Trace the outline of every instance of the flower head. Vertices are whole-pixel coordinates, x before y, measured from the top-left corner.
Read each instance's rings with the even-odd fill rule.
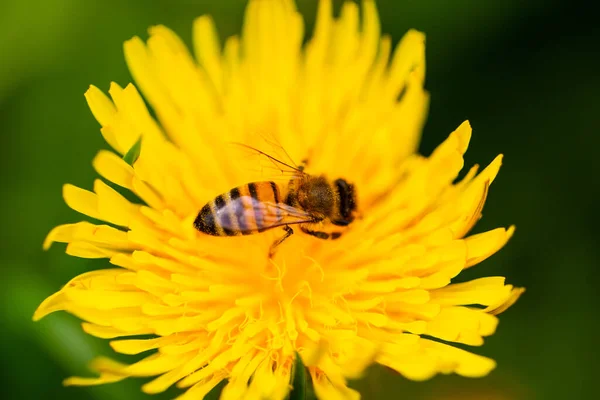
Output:
[[[450,280],[502,248],[514,231],[502,228],[465,237],[480,216],[490,186],[499,170],[500,156],[478,174],[476,166],[456,182],[471,135],[469,123],[463,123],[428,158],[415,153],[429,98],[423,88],[425,70],[423,34],[410,30],[392,53],[391,38],[381,35],[374,1],[364,0],[361,18],[357,4],[345,2],[339,18],[333,19],[331,0],[320,0],[314,36],[303,47],[304,21],[289,0],[251,0],[247,7],[242,36],[228,38],[222,50],[210,17],[199,17],[194,24],[194,58],[174,33],[162,26],[152,27],[147,43],[136,37],[125,43],[125,55],[133,77],[156,114],[152,117],[135,86],[110,85],[110,99],[93,86],[85,96],[107,142],[115,152],[101,150],[92,163],[100,176],[90,191],[65,184],[63,193],[67,206],[100,222],[80,222],[58,226],[49,233],[44,248],[55,242],[68,242],[67,253],[79,258],[107,258],[114,267],[81,274],[39,305],[35,320],[60,309],[82,318],[85,332],[108,340],[116,352],[132,355],[155,349],[153,354],[129,366],[102,358],[92,364],[99,378],[68,378],[66,384],[81,385],[114,382],[129,377],[156,377],[141,388],[147,393],[161,392],[173,385],[187,389],[181,398],[201,398],[222,380],[227,381],[221,398],[284,398],[289,391],[291,370],[296,352],[302,357],[319,398],[358,398],[358,394],[346,386],[347,379],[358,377],[370,363],[380,363],[411,379],[424,380],[440,372],[482,377],[494,367],[494,361],[435,340],[478,346],[497,328],[497,314],[512,304],[521,292],[496,276],[453,285]],[[253,236],[211,237],[195,230],[193,222],[203,205],[235,186],[262,179],[253,160],[241,157],[227,143],[237,142],[261,147],[261,143],[279,143],[292,160],[308,159],[307,173],[350,180],[357,189],[359,216],[337,241],[326,241],[298,232],[281,245],[271,260],[267,249],[282,234],[276,228]],[[122,158],[137,144],[141,146],[140,156],[127,162]],[[138,201],[126,200],[125,190],[137,195]]]

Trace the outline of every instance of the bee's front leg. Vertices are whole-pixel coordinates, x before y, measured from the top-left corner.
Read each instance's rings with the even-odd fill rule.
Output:
[[[276,248],[294,233],[293,229],[287,225],[282,228],[284,229],[286,233],[279,239],[274,242],[273,243],[270,247],[269,252],[269,259],[272,259],[275,253]]]

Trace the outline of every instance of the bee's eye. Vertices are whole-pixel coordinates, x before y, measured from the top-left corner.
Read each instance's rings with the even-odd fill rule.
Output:
[[[351,222],[351,216],[352,212],[355,208],[354,193],[353,185],[348,184],[344,179],[337,179],[335,183],[339,196],[339,213],[345,221]]]

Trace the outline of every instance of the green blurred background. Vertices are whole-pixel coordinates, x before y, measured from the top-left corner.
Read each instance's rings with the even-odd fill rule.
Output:
[[[509,282],[528,288],[524,297],[502,317],[498,333],[474,351],[497,359],[499,367],[487,378],[476,380],[445,375],[424,383],[409,382],[381,368],[373,368],[364,380],[355,384],[367,399],[387,398],[428,399],[554,399],[594,397],[597,360],[593,338],[598,327],[598,253],[597,206],[600,85],[600,30],[591,8],[581,1],[501,0],[378,1],[384,31],[397,40],[412,26],[427,33],[427,88],[431,94],[431,110],[420,150],[426,155],[465,119],[470,119],[475,132],[466,162],[486,164],[499,152],[505,153],[504,167],[494,184],[478,231],[516,223],[518,232],[504,250],[464,276],[507,275]],[[160,22],[174,29],[189,43],[193,18],[205,13],[213,14],[222,37],[239,32],[245,1],[163,0],[149,1],[3,0],[0,5],[0,113],[2,195],[0,199],[2,217],[0,301],[2,309],[0,360],[3,398],[128,400],[146,398],[139,392],[140,380],[92,388],[62,388],[62,378],[85,372],[85,365],[95,354],[109,351],[106,343],[81,334],[77,320],[65,314],[55,314],[36,324],[30,320],[36,305],[75,275],[106,263],[67,257],[59,244],[46,253],[41,250],[42,239],[53,226],[80,218],[63,204],[60,188],[65,181],[88,188],[95,176],[90,163],[99,148],[106,148],[82,95],[91,83],[105,90],[112,80],[124,85],[131,80],[122,56],[122,42],[134,35],[146,36],[146,28]],[[299,0],[299,7],[307,17],[308,31],[312,28],[316,6],[313,1]],[[153,398],[170,398],[176,392]]]

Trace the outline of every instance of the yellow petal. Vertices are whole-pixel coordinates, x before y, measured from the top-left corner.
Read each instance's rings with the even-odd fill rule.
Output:
[[[224,373],[219,373],[207,378],[203,381],[198,383],[176,398],[176,400],[189,400],[202,399],[219,383],[224,379]]]
[[[504,284],[505,278],[501,277],[489,277],[472,280],[468,282],[448,285],[447,287],[431,291],[431,300],[435,303],[445,305],[468,305],[475,304],[488,305],[496,303],[501,299],[506,297],[513,287]]]
[[[113,224],[126,227],[130,225],[132,221],[137,215],[139,207],[132,204],[121,195],[102,181],[97,179],[94,183],[94,190],[97,195],[97,200],[98,210],[102,219]]]
[[[38,307],[35,312],[33,316],[33,320],[37,321],[49,314],[53,312],[66,309],[64,305],[66,300],[63,292],[59,291],[59,292],[53,294],[44,300]]]
[[[222,84],[223,74],[221,62],[221,50],[218,35],[211,16],[203,16],[196,19],[193,26],[194,48],[197,61],[205,70],[217,92],[222,92]]]
[[[101,91],[97,87],[90,85],[89,89],[85,92],[85,97],[94,116],[101,126],[107,126],[111,124],[115,117],[117,112],[111,100]],[[108,144],[115,148],[114,142]]]
[[[171,345],[187,340],[187,338],[182,338],[175,336],[171,336],[149,339],[131,339],[111,341],[110,344],[113,349],[118,352],[124,354],[138,354],[146,351]]]
[[[439,363],[443,373],[454,372],[460,375],[468,377],[481,377],[486,375],[494,369],[496,365],[495,361],[485,357],[473,354],[463,350],[444,344],[427,340],[424,340],[426,349],[435,351],[439,358]]]
[[[105,326],[101,326],[89,323],[82,323],[82,327],[85,332],[91,335],[99,338],[108,339],[112,339],[118,337],[126,336],[145,335],[152,334],[154,333],[151,329],[147,328],[143,328],[136,330],[132,331],[128,330],[127,331],[123,330],[113,327]]]
[[[119,141],[122,147],[129,150],[142,134],[145,141],[161,141],[163,137],[162,131],[150,115],[146,106],[136,87],[129,83],[123,90],[113,83],[109,91],[120,116],[131,130],[127,131],[123,131],[119,137]]]
[[[165,355],[160,353],[156,353],[145,358],[133,364],[124,367],[123,372],[131,376],[155,376],[169,371],[185,362],[194,355],[177,355],[179,356]]]
[[[130,71],[139,87],[151,104],[162,104],[161,113],[168,112],[165,109],[170,103],[155,71],[154,64],[151,60],[145,45],[139,37],[134,37],[124,43],[124,52],[126,61]],[[172,108],[170,111],[173,112]]]
[[[81,213],[96,219],[101,219],[100,213],[98,209],[98,200],[96,194],[66,183],[63,187],[63,197],[67,205],[74,210]]]
[[[106,310],[116,308],[140,306],[152,300],[152,297],[145,293],[140,292],[113,291],[69,288],[65,290],[65,294],[68,300],[81,306]]]
[[[75,257],[88,258],[94,259],[95,258],[110,258],[118,252],[110,248],[95,245],[91,243],[83,241],[73,241],[68,244],[66,249],[66,253]]]
[[[404,36],[395,50],[391,63],[388,81],[387,95],[391,97],[396,97],[402,89],[408,77],[409,72],[414,70],[418,71],[420,67],[419,76],[421,80],[424,75],[425,53],[425,38],[424,34],[415,30],[410,30]]]
[[[73,377],[65,379],[62,383],[66,386],[87,386],[118,382],[128,377],[114,372],[124,367],[123,364],[121,364],[106,358],[98,358],[92,362],[90,368],[93,370],[100,372],[100,376],[96,378]]]
[[[525,288],[513,288],[508,294],[505,298],[499,300],[496,304],[492,304],[487,307],[484,311],[492,314],[497,315],[503,312],[515,303],[521,295],[525,292]]]
[[[46,250],[55,242],[70,243],[70,242],[83,241],[99,245],[117,249],[125,249],[130,247],[126,233],[115,228],[105,225],[96,225],[86,222],[78,222],[80,223],[60,225],[56,227],[49,233],[44,242],[43,248]]]
[[[318,398],[336,400],[356,400],[360,399],[360,394],[356,390],[349,388],[345,385],[333,384],[323,372],[317,369],[311,368],[310,370],[315,393]]]
[[[106,179],[120,186],[132,190],[132,181],[134,174],[133,168],[125,162],[122,158],[111,152],[102,149],[93,160],[93,165],[97,172]]]
[[[465,241],[467,248],[467,260],[466,267],[470,267],[479,263],[495,253],[506,244],[514,232],[515,228],[513,226],[507,229],[501,228],[468,237]]]
[[[436,317],[427,323],[427,329],[425,333],[431,336],[447,341],[462,343],[477,346],[483,344],[482,336],[488,336],[494,333],[499,320],[491,315],[481,310],[470,309],[465,307],[449,307],[443,309]]]

